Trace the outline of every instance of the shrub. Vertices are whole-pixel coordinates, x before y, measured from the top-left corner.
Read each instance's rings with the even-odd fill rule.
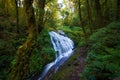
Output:
[[[84,76],[86,76],[86,78],[92,80],[91,77],[92,76],[93,76],[97,79],[95,80],[111,80],[115,78],[116,77],[120,76],[120,48],[120,22],[114,22],[110,24],[106,27],[99,30],[90,37],[90,41],[89,45],[90,49],[88,53],[87,59],[86,60],[87,64],[85,69],[84,72]]]
[[[76,46],[76,47],[81,46],[82,43],[81,42],[82,38],[83,40],[82,36],[83,38],[82,29],[80,27],[74,26],[73,27],[67,26],[61,26],[63,27],[59,27],[58,29],[63,30],[69,38],[71,38],[74,42]]]
[[[55,56],[55,52],[53,48],[52,49],[52,45],[50,41],[50,37],[48,33],[49,31],[46,29],[44,29],[38,36],[36,44],[37,44],[34,50],[33,51],[33,52],[30,59],[30,71],[32,74],[36,72],[41,72],[44,66],[48,63],[54,60]]]

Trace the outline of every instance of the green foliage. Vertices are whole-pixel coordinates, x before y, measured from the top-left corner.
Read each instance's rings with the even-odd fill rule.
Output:
[[[3,56],[1,52],[0,59],[0,79],[3,80],[7,80],[10,68],[10,64],[13,59],[13,56],[12,56],[8,54],[4,54]]]
[[[68,37],[72,39],[77,47],[82,45],[81,41],[82,39],[82,34],[83,36],[82,31],[82,29],[80,27],[76,26],[71,26],[73,27],[67,26],[64,26],[56,28],[59,30],[59,29],[64,31],[67,35]],[[83,41],[83,43],[84,43],[84,42]]]
[[[15,29],[12,25],[12,23],[9,19],[5,20],[7,19],[4,19],[8,17],[4,17],[0,18],[0,28],[2,31],[13,32],[15,31]]]
[[[5,43],[5,41],[1,39],[0,40],[0,49],[4,49]]]
[[[37,49],[34,49],[33,53],[30,60],[30,72],[32,72],[32,73],[36,71],[41,71],[44,63],[42,60],[42,56],[41,58],[40,53]]]
[[[10,69],[11,61],[13,60],[15,51],[15,48],[12,41],[13,41],[16,34],[11,33],[15,31],[14,26],[13,26],[11,21],[6,17],[5,16],[1,16],[2,14],[0,16],[0,79],[3,80],[7,80]]]
[[[90,49],[88,53],[87,60],[86,58],[87,65],[84,71],[84,76],[86,76],[89,80],[91,76],[93,76],[98,80],[102,80],[106,79],[107,80],[111,80],[115,78],[116,77],[120,76],[120,53],[119,55],[120,51],[120,35],[119,37],[120,33],[119,31],[120,29],[120,23],[118,22],[114,22],[110,24],[106,27],[99,30],[90,37],[90,46],[89,44]]]
[[[71,25],[72,26],[80,26],[79,16],[77,15],[76,14],[73,18]]]
[[[27,37],[24,35],[25,36],[21,35],[17,35],[12,41],[13,46],[16,48],[16,51],[20,45],[21,45],[26,41]]]
[[[41,72],[44,66],[48,63],[54,60],[55,56],[55,52],[53,48],[51,43],[50,42],[50,37],[48,33],[48,31],[49,30],[45,29],[41,32],[42,33],[38,35],[38,38],[36,44],[37,42],[37,44],[34,50],[33,51],[33,52],[30,59],[30,71],[33,75],[34,72]]]

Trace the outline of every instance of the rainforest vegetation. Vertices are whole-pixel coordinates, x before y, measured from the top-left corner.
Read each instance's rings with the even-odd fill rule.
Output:
[[[53,61],[55,58],[55,54],[56,54],[50,41],[49,31],[56,31],[61,30],[65,32],[67,36],[73,40],[75,44],[75,52],[64,65],[61,66],[60,70],[57,71],[51,79],[49,79],[49,74],[47,75],[45,80],[120,80],[120,0],[0,0],[0,80],[37,80],[43,70],[44,66],[48,63]]]

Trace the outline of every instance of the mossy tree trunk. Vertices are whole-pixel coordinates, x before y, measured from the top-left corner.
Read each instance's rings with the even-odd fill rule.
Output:
[[[44,17],[45,9],[44,11],[46,0],[38,0],[38,33],[40,33],[44,26]]]
[[[78,7],[79,11],[78,9],[79,14],[78,12],[79,16],[80,22],[83,32],[85,39],[87,45],[87,33],[85,29],[85,27],[83,23],[83,20],[81,10],[81,4],[80,0],[78,0]]]
[[[2,0],[2,6],[4,14],[4,16],[8,16],[8,1],[10,0]]]
[[[101,10],[100,0],[94,0],[95,4],[95,8],[97,20],[97,28],[102,28],[103,26],[103,19],[104,21]]]
[[[93,33],[93,29],[92,26],[93,28],[92,18],[91,11],[89,3],[89,0],[86,0],[86,4],[87,14],[88,20],[90,31],[91,35]]]
[[[29,33],[28,37],[24,44],[19,47],[17,52],[16,61],[16,62],[12,68],[10,75],[10,80],[25,80],[28,75],[29,69],[28,70],[29,66],[29,59],[32,51],[35,45],[36,37],[36,27],[35,22],[34,11],[32,6],[33,0],[24,0],[24,5],[27,18],[28,23]]]
[[[105,6],[104,10],[105,8],[104,15],[105,22],[107,25],[110,21],[110,15],[109,4],[109,0],[105,0],[105,5],[103,6]]]
[[[16,26],[16,30],[18,34],[19,32],[19,15],[18,4],[18,0],[15,0],[15,4],[16,12],[16,20],[17,18]]]
[[[120,0],[117,0],[117,6],[116,19],[118,21],[120,21]]]

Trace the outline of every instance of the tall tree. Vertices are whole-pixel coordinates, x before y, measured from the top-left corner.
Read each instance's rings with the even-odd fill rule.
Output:
[[[116,20],[120,21],[120,0],[117,0],[117,9]]]
[[[109,3],[108,2],[110,1],[106,0],[105,1],[103,6],[105,6],[104,9],[105,9],[104,12],[104,17],[105,23],[108,23],[110,20],[110,14],[109,7]]]
[[[78,12],[79,16],[80,22],[84,35],[86,42],[87,44],[87,35],[83,22],[81,11],[81,4],[80,0],[78,0],[78,7],[79,11],[78,9],[79,14]]]
[[[101,9],[100,0],[94,0],[95,4],[96,15],[97,17],[97,23],[98,21],[97,27],[99,28],[103,27],[103,19]]]
[[[45,9],[44,11],[46,0],[38,0],[38,32],[40,33],[44,26],[44,17]]]
[[[28,69],[29,63],[29,59],[32,51],[35,44],[36,38],[36,27],[35,23],[34,10],[32,5],[33,1],[34,0],[24,0],[24,5],[27,18],[29,30],[29,34],[27,39],[23,45],[21,45],[18,49],[16,58],[16,62],[12,68],[10,76],[10,80],[25,80],[25,79],[28,75],[29,67]]]
[[[8,16],[8,1],[10,0],[2,0],[2,5],[3,11],[5,16]]]
[[[89,3],[89,0],[86,0],[86,5],[87,13],[88,21],[90,29],[91,35],[93,31],[92,26],[93,26],[92,23],[92,18],[91,11]]]
[[[18,0],[15,0],[15,2],[16,14],[17,24],[16,22],[17,33],[19,33],[19,18],[18,5]]]

